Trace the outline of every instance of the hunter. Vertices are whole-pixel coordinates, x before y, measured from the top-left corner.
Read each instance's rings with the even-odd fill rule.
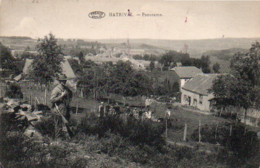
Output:
[[[58,127],[62,125],[62,132],[63,131],[67,132],[68,131],[68,127],[65,124],[63,120],[61,120],[62,117],[66,119],[68,121],[66,121],[67,123],[70,119],[70,108],[69,106],[72,99],[72,91],[65,85],[67,80],[67,79],[66,75],[59,75],[57,79],[53,83],[57,85],[56,86],[52,91],[50,100],[52,104],[52,108],[54,113],[56,114],[55,121]],[[67,127],[67,129],[65,128]],[[62,124],[61,123],[62,121]]]

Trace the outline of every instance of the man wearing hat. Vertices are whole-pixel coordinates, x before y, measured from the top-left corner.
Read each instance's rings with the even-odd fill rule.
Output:
[[[57,114],[61,113],[65,118],[68,122],[70,118],[70,115],[69,106],[72,99],[72,91],[66,86],[65,86],[67,79],[66,75],[62,74],[63,75],[59,75],[57,79],[56,79],[54,83],[58,84],[56,86],[52,91],[50,100],[52,104],[53,111],[57,113]],[[63,131],[64,129],[64,123],[63,125]]]

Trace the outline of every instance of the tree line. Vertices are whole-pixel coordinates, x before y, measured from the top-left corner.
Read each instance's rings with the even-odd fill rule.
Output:
[[[245,113],[244,115],[246,120],[247,112],[248,108],[255,108],[260,109],[260,42],[254,42],[246,54],[238,53],[233,56],[231,60],[230,68],[232,72],[220,75],[213,81],[213,85],[211,89],[215,97],[216,101],[216,105],[220,108],[224,109],[229,106],[233,106],[245,109]]]
[[[189,54],[187,53],[178,52],[173,50],[171,50],[160,56],[151,55],[145,54],[144,56],[138,55],[134,55],[133,58],[137,60],[142,60],[151,61],[150,64],[150,70],[156,69],[155,68],[155,61],[158,61],[161,65],[161,70],[165,71],[175,67],[177,66],[177,63],[181,63],[183,67],[184,66],[194,66],[200,69],[205,73],[209,73],[213,72],[215,73],[219,73],[220,67],[221,66],[217,63],[214,64],[211,69],[210,65],[211,63],[210,58],[207,54],[207,56],[202,55],[201,58],[191,58]]]

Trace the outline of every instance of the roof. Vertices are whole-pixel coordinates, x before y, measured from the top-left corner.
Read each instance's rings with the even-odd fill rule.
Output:
[[[68,60],[66,59],[65,58],[64,62],[61,63],[62,71],[62,73],[66,75],[67,77],[67,78],[71,79],[76,78],[76,76],[73,70],[72,69],[72,68]]]
[[[213,82],[213,80],[219,75],[217,74],[200,74],[187,81],[182,88],[182,89],[186,90],[200,94],[204,95],[208,95],[210,87],[211,89]]]
[[[20,74],[15,77],[14,78],[15,81],[20,81],[22,78],[22,74]]]
[[[29,72],[29,68],[31,65],[33,61],[33,59],[26,59],[25,64],[23,69],[23,73],[26,74],[30,73]]]
[[[65,60],[61,63],[62,70],[62,73],[66,75],[68,79],[76,78],[76,76],[73,70],[72,69],[70,64],[67,59],[63,59]],[[23,74],[27,74],[29,73],[29,69],[33,61],[33,59],[26,59],[26,60],[23,70]]]
[[[197,75],[198,74],[203,73],[202,70],[197,68],[198,67],[192,66],[183,66],[179,67],[176,67],[172,69],[171,70],[175,71],[180,78],[191,78]]]

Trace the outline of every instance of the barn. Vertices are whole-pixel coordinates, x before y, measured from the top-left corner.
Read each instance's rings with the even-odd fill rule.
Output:
[[[181,103],[182,105],[186,105],[198,108],[199,110],[206,111],[210,111],[211,107],[210,100],[215,96],[208,90],[212,87],[213,81],[219,75],[217,74],[200,74],[198,75],[186,82],[182,88],[181,93],[182,93],[181,98]]]
[[[182,86],[183,87],[186,82],[191,79],[197,75],[204,72],[201,71],[203,70],[196,68],[198,67],[192,66],[183,66],[179,67],[176,67],[170,70],[172,70],[178,77],[179,79],[180,91]]]

